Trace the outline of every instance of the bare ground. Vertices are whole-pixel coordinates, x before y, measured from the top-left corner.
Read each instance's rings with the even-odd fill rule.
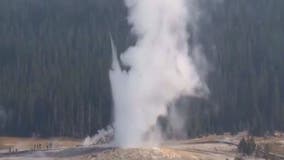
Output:
[[[78,140],[62,138],[52,139],[36,139],[30,138],[26,139],[18,138],[12,138],[4,137],[0,138],[0,160],[173,160],[227,160],[225,159],[232,160],[237,156],[237,147],[236,145],[244,135],[233,136],[226,134],[228,135],[212,135],[205,137],[195,139],[180,141],[171,141],[164,143],[160,148],[140,148],[124,149],[107,146],[95,146],[87,147],[79,146],[82,142]],[[267,143],[271,145],[271,152],[280,154],[284,154],[284,137],[260,137],[255,139],[259,145],[267,144]],[[51,142],[54,144],[52,150],[43,150],[31,151],[31,148],[36,144],[41,143],[43,146]],[[12,146],[18,147],[20,152],[20,153],[6,153],[9,152],[8,148]],[[253,157],[245,157],[245,159],[258,159]]]

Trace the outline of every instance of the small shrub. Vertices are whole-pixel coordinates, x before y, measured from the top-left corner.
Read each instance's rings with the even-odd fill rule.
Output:
[[[252,137],[250,137],[246,139],[244,138],[243,137],[238,145],[238,149],[239,153],[243,154],[244,155],[251,155],[255,152],[256,148],[256,144],[254,138]]]

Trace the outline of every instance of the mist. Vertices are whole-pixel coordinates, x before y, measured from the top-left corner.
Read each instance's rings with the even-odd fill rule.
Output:
[[[195,64],[189,54],[189,50],[188,41],[190,37],[188,30],[189,24],[195,27],[196,17],[195,11],[199,11],[195,7],[194,1],[180,0],[126,0],[125,4],[128,8],[129,12],[128,21],[132,28],[132,32],[137,38],[135,45],[130,47],[118,57],[116,49],[112,42],[113,62],[110,76],[114,105],[114,114],[115,142],[118,146],[125,147],[136,147],[148,145],[153,146],[158,145],[162,140],[162,136],[159,128],[156,124],[159,116],[167,114],[167,108],[177,100],[180,96],[199,96],[201,90],[207,87],[202,81],[197,71]],[[122,70],[120,66],[120,60],[123,65],[131,67],[128,71]]]

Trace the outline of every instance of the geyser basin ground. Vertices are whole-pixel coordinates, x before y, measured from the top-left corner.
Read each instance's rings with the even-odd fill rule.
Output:
[[[51,139],[36,139],[28,138],[30,139],[8,138],[0,138],[0,160],[119,160],[150,160],[154,159],[159,160],[209,160],[217,160],[234,159],[237,154],[237,147],[233,144],[237,144],[243,135],[232,136],[230,135],[213,135],[209,136],[190,140],[178,141],[169,141],[165,143],[159,148],[132,148],[128,149],[114,148],[101,145],[85,147],[79,146],[80,142],[81,141],[69,139],[53,139],[53,142],[59,144],[58,148],[56,147],[48,151],[47,150],[31,152],[30,147],[35,143],[42,143],[49,142]],[[284,154],[284,136],[280,137],[262,137],[256,138],[256,142],[260,145],[267,143],[272,144],[272,153]],[[12,153],[5,156],[4,153],[9,152],[7,146],[21,146],[24,153]],[[246,159],[255,159],[253,157]]]

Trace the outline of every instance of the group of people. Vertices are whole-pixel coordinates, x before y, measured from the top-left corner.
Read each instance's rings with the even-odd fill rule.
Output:
[[[49,143],[45,145],[39,144],[34,144],[32,149],[31,147],[31,151],[36,151],[45,150],[49,150],[53,148],[53,146],[51,142],[49,142]],[[18,148],[17,148],[13,146],[11,147],[9,147],[9,153],[17,153],[19,151]]]
[[[14,147],[9,147],[9,153],[14,153],[18,152],[18,149]]]
[[[45,150],[53,149],[52,148],[52,143],[48,143],[47,145],[38,144],[34,144],[32,151]]]

